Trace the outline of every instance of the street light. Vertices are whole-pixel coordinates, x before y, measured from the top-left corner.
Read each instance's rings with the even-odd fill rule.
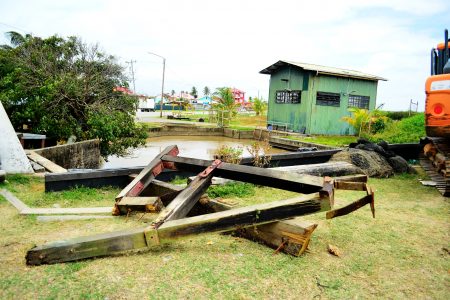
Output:
[[[160,117],[161,119],[163,115],[162,110],[163,112],[163,101],[164,87],[165,69],[165,63],[166,59],[162,56],[155,53],[149,52],[148,53],[159,57],[163,59],[163,65],[162,82],[161,96],[160,107]]]

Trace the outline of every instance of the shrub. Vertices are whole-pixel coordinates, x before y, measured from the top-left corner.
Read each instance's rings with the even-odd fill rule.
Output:
[[[405,118],[399,121],[391,121],[386,124],[386,129],[382,132],[377,133],[371,136],[365,136],[370,140],[376,142],[384,140],[390,143],[396,143],[417,142],[426,135],[425,130],[425,126],[424,113],[419,113],[411,117]]]

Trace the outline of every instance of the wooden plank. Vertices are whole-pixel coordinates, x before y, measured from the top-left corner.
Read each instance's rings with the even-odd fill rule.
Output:
[[[349,175],[343,176],[333,177],[333,180],[336,182],[342,181],[351,182],[363,182],[367,183],[368,181],[368,176],[364,174],[357,174],[355,175]]]
[[[128,250],[134,250],[153,246],[172,239],[184,236],[206,232],[225,231],[266,223],[289,218],[300,215],[305,215],[330,209],[330,199],[319,193],[304,195],[298,198],[251,206],[217,213],[178,220],[167,221],[157,229],[152,226],[145,228],[139,228],[70,239],[53,242],[32,248],[26,253],[26,261],[28,265],[37,265],[71,261],[87,258],[116,254]]]
[[[26,153],[29,159],[37,163],[42,166],[47,170],[53,173],[66,173],[67,169],[61,167],[53,162],[31,150],[27,150]]]
[[[221,161],[215,161],[212,165],[207,168],[201,173],[192,181],[191,181],[187,187],[180,192],[160,214],[154,223],[158,226],[164,222],[170,220],[174,220],[185,217],[200,198],[209,186],[214,173],[221,164]]]
[[[113,186],[121,188],[125,187],[130,181],[128,176],[133,173],[138,173],[142,171],[144,167],[134,167],[130,168],[103,169],[97,170],[83,170],[71,171],[67,173],[45,173],[45,192],[66,190],[71,188],[83,186],[84,187],[88,187],[97,188],[105,186]]]
[[[24,210],[28,209],[28,206],[12,194],[12,193],[5,189],[0,189],[0,195],[1,195],[9,202],[20,212],[24,211]]]
[[[364,182],[357,182],[339,181],[335,181],[334,184],[335,189],[348,190],[363,191],[367,191],[367,184]]]
[[[267,186],[306,194],[317,192],[323,188],[323,178],[315,176],[307,175],[290,174],[290,173],[272,169],[267,169],[226,163],[222,163],[215,172],[215,176],[230,179]],[[210,164],[211,162],[207,160],[196,159],[183,157],[175,157],[166,155],[162,157],[162,161],[174,163],[175,167],[179,170],[199,171]]]
[[[138,196],[150,183],[164,168],[161,157],[165,156],[169,156],[178,155],[179,151],[176,145],[172,145],[167,147],[159,154],[141,171],[137,177],[120,192],[116,198],[118,200],[126,196]]]
[[[100,219],[104,219],[113,218],[113,216],[108,216],[88,215],[51,215],[49,216],[37,216],[37,218],[36,218],[38,222],[43,222],[64,221],[72,221],[85,220]]]
[[[35,247],[28,251],[26,255],[26,261],[27,265],[34,265],[49,264],[72,261],[82,259],[116,254],[124,251],[144,248],[147,246],[144,233],[144,228],[138,228],[93,235],[89,236],[57,241]]]
[[[19,212],[22,215],[47,215],[70,214],[112,214],[112,207],[84,207],[80,208],[27,208]]]
[[[199,233],[229,231],[238,228],[244,228],[250,226],[274,222],[280,220],[288,219],[296,216],[300,216],[319,212],[329,210],[331,206],[329,197],[319,193],[315,193],[310,195],[303,195],[297,198],[284,200],[261,204],[215,213],[176,220],[164,222],[161,226],[156,229],[152,227],[146,228],[146,239],[148,245],[156,245],[167,241],[176,238]]]
[[[157,212],[161,211],[164,207],[159,197],[124,197],[117,202],[116,201],[114,212],[113,210],[113,215],[126,215],[130,212],[138,211],[141,212]]]
[[[237,235],[242,236],[251,240],[261,242],[273,248],[295,256],[301,256],[307,248],[312,234],[318,225],[312,222],[303,220],[299,217],[295,218],[256,226],[254,226],[236,230]]]
[[[371,204],[371,206],[373,217],[375,217],[375,213],[373,204],[374,202],[374,197],[373,193],[372,193],[356,201],[351,203],[346,206],[336,209],[328,211],[326,214],[326,218],[329,219],[346,215],[366,205],[367,204]]]

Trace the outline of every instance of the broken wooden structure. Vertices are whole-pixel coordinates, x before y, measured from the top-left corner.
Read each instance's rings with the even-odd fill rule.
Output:
[[[223,232],[252,227],[257,227],[267,234],[266,240],[275,243],[281,242],[279,247],[296,248],[290,252],[300,252],[307,241],[301,239],[306,230],[312,230],[292,223],[280,223],[279,221],[327,210],[327,218],[333,218],[347,214],[367,204],[371,205],[372,212],[374,215],[374,194],[365,182],[349,182],[345,180],[334,181],[328,177],[323,178],[317,176],[293,174],[277,170],[230,164],[217,160],[213,162],[206,160],[178,157],[178,150],[176,146],[169,146],[162,152],[123,189],[116,198],[114,215],[127,214],[133,210],[147,211],[148,200],[140,199],[144,191],[155,181],[155,177],[165,169],[185,170],[198,173],[185,189],[172,191],[151,201],[158,204],[160,211],[158,217],[150,226],[53,242],[35,247],[27,252],[26,259],[28,265],[36,265],[72,261],[86,258],[110,255],[130,250],[153,247],[180,237],[209,232]],[[214,176],[303,193],[296,198],[232,209],[196,216],[186,217],[199,200]],[[365,191],[366,195],[361,199],[344,207],[333,210],[335,188]],[[252,237],[259,237],[250,229],[245,232]],[[129,200],[134,197],[133,205],[129,205]],[[260,239],[264,240],[261,234]]]

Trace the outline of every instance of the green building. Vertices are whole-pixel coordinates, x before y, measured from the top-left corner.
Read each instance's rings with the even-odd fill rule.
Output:
[[[274,64],[264,69],[259,73],[271,75],[270,79],[267,124],[274,129],[298,132],[310,134],[347,135],[353,133],[353,129],[340,118],[350,115],[349,108],[354,107],[373,110],[376,104],[377,86],[379,80],[386,80],[384,78],[356,71],[303,63],[280,60]]]

